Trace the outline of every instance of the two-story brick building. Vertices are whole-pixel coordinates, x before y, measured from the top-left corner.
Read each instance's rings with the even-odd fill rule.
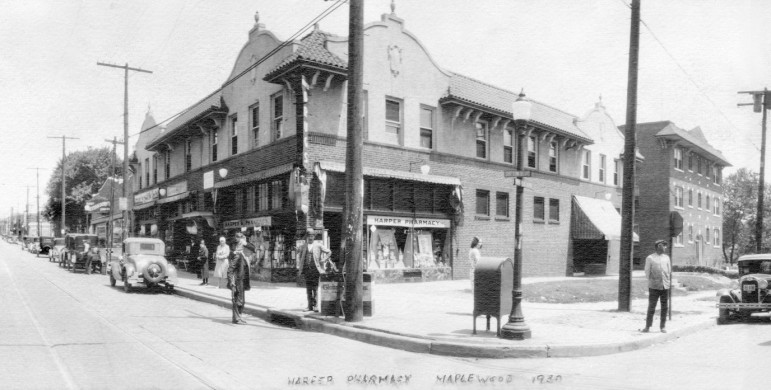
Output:
[[[639,225],[641,241],[640,246],[644,252],[652,251],[655,240],[669,238],[670,212],[675,211],[681,215],[683,222],[683,232],[673,239],[672,254],[674,264],[688,264],[715,265],[722,261],[722,218],[721,209],[724,199],[722,184],[722,169],[731,165],[719,151],[709,144],[700,128],[685,130],[668,121],[640,123],[636,126],[637,134],[637,144],[642,154],[646,157],[645,163],[640,165],[637,172],[640,195],[635,220]]]
[[[617,203],[617,184],[610,178],[620,175],[609,161],[622,151],[609,152],[604,180],[581,180],[581,159],[592,140],[581,128],[579,117],[534,100],[528,130],[514,129],[510,108],[517,94],[439,67],[418,39],[406,30],[404,21],[392,13],[365,27],[364,86],[365,90],[364,139],[364,246],[363,261],[379,280],[431,280],[468,277],[468,249],[473,236],[482,238],[484,256],[513,256],[514,188],[512,179],[504,179],[504,171],[514,169],[518,142],[524,142],[524,166],[531,172],[523,198],[524,275],[569,275],[573,273],[571,222],[575,196],[580,196]],[[198,236],[215,243],[217,236],[244,231],[268,266],[261,279],[294,280],[296,234],[310,227],[322,232],[336,259],[341,240],[346,129],[347,38],[334,36],[317,29],[298,41],[282,42],[257,21],[224,84],[176,117],[155,136],[143,133],[144,150],[136,153],[143,182],[134,193],[135,234],[141,233],[141,226],[156,224],[159,236],[176,249]]]

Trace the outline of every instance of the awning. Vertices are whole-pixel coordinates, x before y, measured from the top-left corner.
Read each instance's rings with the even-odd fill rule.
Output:
[[[571,235],[573,239],[595,239],[616,240],[620,239],[621,234],[621,216],[610,201],[579,196],[574,196],[573,201],[571,231]],[[638,242],[640,238],[633,231],[633,241]]]
[[[199,217],[205,220],[209,226],[214,228],[214,217],[212,211],[195,211],[193,212],[185,213],[181,215],[173,217],[167,218],[168,221],[172,221],[184,219],[191,219],[197,217]]]
[[[367,167],[363,167],[363,175],[365,176],[389,178],[423,182],[448,185],[461,185],[460,179],[453,177],[435,175],[392,170],[379,168]],[[320,169],[336,172],[345,172],[345,166],[343,163],[324,161],[319,161]]]
[[[159,204],[169,203],[172,202],[186,198],[189,196],[189,192],[185,190],[185,192],[178,194],[158,199],[157,202]]]
[[[259,181],[265,179],[282,174],[292,171],[293,163],[288,163],[279,166],[245,175],[238,176],[233,178],[219,181],[214,184],[215,189],[246,183]]]

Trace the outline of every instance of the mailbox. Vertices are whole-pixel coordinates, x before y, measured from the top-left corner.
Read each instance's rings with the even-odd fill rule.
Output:
[[[476,264],[474,277],[473,334],[476,334],[476,320],[478,316],[485,315],[487,320],[487,330],[490,330],[490,318],[494,316],[497,320],[497,335],[500,336],[501,318],[510,314],[512,306],[512,295],[514,280],[514,263],[512,259],[503,257],[482,257]]]

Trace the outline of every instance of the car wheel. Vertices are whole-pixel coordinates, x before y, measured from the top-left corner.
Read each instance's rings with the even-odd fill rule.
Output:
[[[110,279],[110,285],[114,287],[115,285],[116,287],[116,282],[117,282],[116,280],[112,274],[111,273],[109,277]]]
[[[165,268],[162,264],[153,262],[147,265],[143,271],[143,275],[146,281],[150,283],[158,283],[163,279],[166,274]]]
[[[719,309],[718,313],[717,322],[718,325],[722,325],[727,324],[730,318],[730,313],[728,309]]]

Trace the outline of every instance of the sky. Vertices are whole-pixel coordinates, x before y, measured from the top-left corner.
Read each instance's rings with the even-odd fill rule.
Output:
[[[0,218],[25,207],[29,187],[29,211],[34,211],[38,171],[41,205],[45,204],[44,188],[62,155],[62,140],[48,137],[67,136],[66,152],[111,146],[104,140],[123,139],[123,70],[96,65],[100,61],[149,70],[153,73],[129,72],[129,145],[133,145],[148,109],[158,122],[167,120],[223,85],[259,11],[260,21],[281,40],[288,39],[336,2],[332,0],[0,0],[0,130],[5,136],[0,148]],[[418,38],[441,67],[515,92],[523,88],[529,97],[582,117],[600,98],[617,125],[625,124],[630,20],[629,0],[395,0],[395,15],[405,20],[405,28]],[[669,120],[685,130],[700,126],[709,142],[734,165],[725,174],[743,166],[759,171],[762,115],[738,104],[752,100],[736,92],[763,89],[771,80],[771,22],[771,0],[642,0],[637,122]],[[321,30],[344,36],[348,34],[348,7],[346,3],[319,22]],[[380,15],[390,12],[391,0],[365,0],[365,23],[379,21]]]

